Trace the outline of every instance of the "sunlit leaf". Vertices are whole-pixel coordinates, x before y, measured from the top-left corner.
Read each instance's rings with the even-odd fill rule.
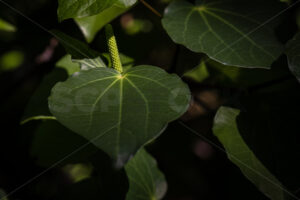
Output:
[[[264,23],[280,11],[281,5],[278,1],[266,0],[262,1],[256,0],[251,1],[229,0],[213,0],[207,1],[197,0],[195,4],[190,3],[184,0],[178,0],[171,3],[166,9],[162,24],[174,42],[184,45],[191,50],[197,52],[202,52],[208,55],[210,58],[227,65],[246,67],[269,68],[272,63],[276,60],[283,51],[283,47],[277,40],[271,25]]]
[[[106,67],[106,65],[100,57],[96,57],[98,58],[90,59],[74,59],[73,62],[81,64],[80,65],[81,70],[86,70],[99,67]]]
[[[123,75],[111,68],[96,68],[85,71],[81,71],[78,75],[70,78],[66,81],[58,84],[52,89],[52,93],[49,99],[49,107],[53,115],[64,125],[89,140],[95,145],[109,154],[115,161],[117,166],[123,166],[129,157],[133,154],[142,146],[159,135],[168,123],[178,118],[187,110],[190,99],[190,93],[188,87],[182,82],[178,76],[169,74],[159,68],[151,66],[138,66],[130,69],[126,72]]]
[[[210,75],[206,65],[203,61],[202,63],[201,63],[195,68],[186,72],[185,72],[183,76],[187,78],[191,79],[196,82],[201,82],[205,80],[205,79],[209,77],[209,75]]]
[[[71,55],[68,54],[64,56],[58,61],[57,60],[56,67],[57,68],[61,68],[67,71],[67,74],[70,76],[76,72],[78,72],[80,69],[80,65],[78,63],[74,62],[72,62]]]
[[[22,119],[21,124],[24,124],[33,120],[57,120],[49,111],[47,99],[49,97],[51,89],[58,81],[62,81],[66,80],[68,76],[74,75],[75,73],[80,71],[80,67],[82,70],[86,70],[97,67],[106,67],[102,60],[98,57],[94,59],[71,59],[71,55],[67,55],[62,57],[56,64],[56,68],[51,72],[45,76],[40,85],[35,92],[31,97],[25,109]],[[127,70],[132,67],[134,59],[131,58],[120,53],[121,60],[124,70]]]
[[[116,5],[118,5],[122,7],[129,7],[133,5],[138,1],[136,0],[118,0],[116,3]]]
[[[93,166],[90,164],[86,164],[81,163],[77,164],[69,164],[63,167],[63,169],[64,173],[68,175],[68,176],[72,181],[72,183],[76,183],[89,178],[91,177],[93,170]]]
[[[142,199],[157,200],[162,199],[166,192],[167,188],[167,184],[164,175],[160,171],[154,158],[148,153],[143,148],[125,165],[126,172],[129,179],[129,190],[126,197],[126,200],[144,200]]]
[[[59,22],[65,19],[79,17],[85,17],[97,14],[113,5],[118,0],[101,0],[91,1],[65,0],[59,0],[58,15]]]
[[[128,10],[128,8],[121,7],[119,6],[113,5],[102,12],[96,15],[82,18],[76,18],[75,20],[78,25],[80,28],[86,39],[88,43],[92,42],[95,36],[98,32],[100,30],[108,23],[121,14]]]

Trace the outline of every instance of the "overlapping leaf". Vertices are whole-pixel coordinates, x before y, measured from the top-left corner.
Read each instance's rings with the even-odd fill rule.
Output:
[[[66,55],[59,60],[56,64],[56,68],[50,73],[45,76],[39,86],[31,97],[26,107],[23,115],[21,124],[27,123],[32,120],[53,119],[53,117],[49,111],[47,98],[49,97],[52,87],[59,81],[63,81],[76,72],[80,70],[79,64],[72,62],[70,55]]]
[[[160,68],[149,66],[140,66],[129,69],[124,75],[110,68],[97,68],[79,72],[77,76],[72,77],[63,83],[59,83],[53,88],[52,93],[49,99],[49,107],[53,115],[64,125],[70,129],[91,141],[94,145],[107,152],[116,162],[117,166],[123,166],[129,157],[133,154],[143,145],[158,136],[169,122],[176,119],[182,115],[188,107],[190,99],[189,88],[175,75],[170,75]]]
[[[215,118],[213,131],[225,148],[229,159],[239,167],[244,175],[262,192],[272,200],[282,200],[291,199],[291,196],[284,187],[278,180],[260,161],[249,147],[240,134],[239,129],[237,125],[237,118],[240,112],[239,110],[227,107],[221,107],[217,113]]]
[[[269,68],[272,62],[276,60],[282,52],[282,46],[277,40],[271,25],[265,22],[278,13],[281,7],[281,3],[272,0],[260,1],[255,0],[253,1],[227,0],[213,0],[207,1],[197,0],[195,5],[183,0],[177,0],[170,4],[166,9],[162,23],[167,32],[174,41],[185,46],[195,52],[202,52],[206,54],[211,58],[226,65],[246,67]]]
[[[121,14],[128,10],[128,8],[121,7],[116,5],[113,5],[102,12],[96,15],[82,18],[77,18],[75,19],[76,23],[77,23],[86,39],[89,44],[93,40],[98,31],[101,29],[108,23]]]
[[[288,58],[289,66],[289,67],[292,72],[297,78],[300,82],[300,32],[298,33],[297,33],[295,37],[290,41],[289,42],[287,46],[287,50],[286,53]]]
[[[86,17],[98,14],[103,11],[109,8],[115,4],[117,4],[117,5],[125,8],[130,6],[134,4],[137,0],[58,0],[59,4],[58,11],[58,15],[59,21],[61,21],[70,18],[79,18]]]
[[[50,31],[59,41],[64,47],[66,49],[67,53],[71,55],[72,57],[72,59],[87,59],[85,58],[93,59],[101,55],[100,54],[100,53],[92,49],[86,44],[62,32],[57,30]]]
[[[90,157],[97,152],[97,148],[90,144],[88,146],[88,141],[64,127],[56,121],[45,121],[39,125],[34,133],[33,138],[31,149],[31,155],[36,158],[36,162],[40,165],[44,167],[48,167],[53,165],[60,161],[58,167],[68,164],[73,163],[88,162]],[[80,151],[77,150],[80,149]]]
[[[116,0],[87,0],[59,0],[58,15],[59,21],[61,21],[65,19],[79,17],[85,17],[98,14],[100,12],[108,8],[118,1]]]
[[[129,181],[129,190],[126,197],[126,200],[142,200],[146,199],[153,200],[157,200],[162,199],[167,189],[167,184],[164,175],[160,171],[157,166],[155,159],[148,153],[143,148],[126,164],[125,168]]]
[[[72,37],[64,33],[57,30],[53,30],[52,32],[64,47],[68,54],[69,53],[72,57],[72,61],[81,65],[81,69],[87,70],[87,69],[99,67],[106,67],[106,65],[102,59],[101,58],[101,54],[98,52],[90,48],[87,44]]]

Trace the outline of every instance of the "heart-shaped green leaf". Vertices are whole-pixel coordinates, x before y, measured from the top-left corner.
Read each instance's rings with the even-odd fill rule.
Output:
[[[129,190],[126,197],[126,200],[148,199],[150,200],[154,199],[157,200],[162,199],[165,194],[167,190],[167,184],[164,176],[158,168],[156,161],[145,149],[141,149],[125,166],[126,173],[128,177],[129,181]]]
[[[231,0],[213,0],[207,1],[197,0],[195,5],[183,0],[176,0],[167,7],[162,23],[167,32],[175,42],[184,45],[192,51],[205,53],[211,58],[226,65],[248,67],[269,68],[272,62],[276,60],[282,52],[282,46],[277,40],[270,24],[264,23],[277,13],[281,7],[281,3],[275,1],[263,0],[265,1],[258,0],[249,1]]]
[[[289,67],[292,72],[297,78],[300,82],[300,32],[296,34],[296,35],[293,39],[289,41],[287,47],[287,51],[286,53],[288,57]]]
[[[116,162],[117,166],[123,166],[129,157],[137,151],[143,145],[158,136],[169,122],[174,120],[181,116],[187,109],[190,101],[190,93],[187,85],[183,83],[177,75],[171,75],[159,68],[151,66],[139,66],[129,69],[126,73],[122,74],[111,68],[96,68],[85,71],[81,71],[77,76],[71,77],[66,81],[62,83],[58,83],[52,90],[52,94],[49,99],[49,108],[53,115],[64,125],[70,129],[88,139],[95,145],[109,154]]]

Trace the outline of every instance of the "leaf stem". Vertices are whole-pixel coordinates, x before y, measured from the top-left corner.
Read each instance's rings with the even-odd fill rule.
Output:
[[[123,72],[123,70],[121,62],[120,57],[116,40],[113,30],[112,26],[109,24],[108,23],[105,27],[105,31],[106,35],[107,43],[109,51],[113,66],[113,68],[121,73]]]
[[[57,119],[53,116],[35,116],[28,118],[20,122],[20,125],[23,125],[30,121],[35,120],[55,120]]]
[[[145,1],[144,0],[140,0],[140,2],[144,5],[152,12],[156,15],[161,18],[162,16],[160,13],[149,4]]]

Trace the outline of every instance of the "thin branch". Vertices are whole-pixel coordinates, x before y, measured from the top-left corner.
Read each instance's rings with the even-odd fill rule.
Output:
[[[140,2],[144,5],[152,12],[156,15],[161,18],[162,16],[160,13],[149,4],[143,0],[140,0]]]

